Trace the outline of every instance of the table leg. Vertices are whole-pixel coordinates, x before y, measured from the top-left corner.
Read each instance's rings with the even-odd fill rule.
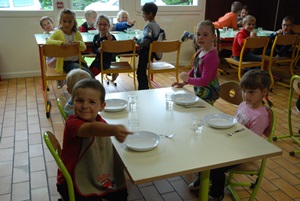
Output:
[[[199,196],[199,200],[202,201],[206,201],[208,200],[209,186],[210,170],[205,171],[201,172],[200,177],[200,183]]]

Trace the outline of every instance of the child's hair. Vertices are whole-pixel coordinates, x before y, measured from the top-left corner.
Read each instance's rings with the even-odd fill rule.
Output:
[[[295,22],[295,18],[291,16],[287,16],[283,18],[283,21],[290,21],[293,26]]]
[[[128,17],[129,19],[129,13],[128,12],[124,10],[120,10],[117,15],[117,21],[120,22],[120,18],[123,16],[121,15],[125,13]]]
[[[265,88],[266,89],[269,91],[271,84],[271,79],[269,73],[266,71],[259,70],[257,69],[252,69],[254,70],[249,70],[249,71],[245,73],[240,81],[240,87],[243,89],[253,89],[251,90],[260,89],[262,92]],[[265,98],[267,101],[269,106],[272,107],[273,105],[273,104],[268,98],[268,93]],[[262,101],[263,103],[265,102],[263,101]]]
[[[242,4],[238,1],[236,1],[232,3],[231,8],[231,12],[237,13],[238,12],[242,10],[243,8]]]
[[[47,16],[43,16],[42,18],[41,16],[40,22],[40,26],[43,28],[42,22],[45,20],[49,20],[53,25],[53,22],[51,18]]]
[[[151,13],[152,13],[153,17],[155,17],[158,10],[158,8],[156,4],[152,2],[148,2],[150,3],[145,3],[142,7],[142,11],[148,14]]]
[[[242,9],[243,9],[247,12],[249,13],[249,9],[247,5],[244,5]]]
[[[198,30],[200,26],[205,25],[205,26],[209,26],[211,29],[212,34],[215,34],[215,26],[213,24],[210,20],[203,20],[205,21],[201,21],[197,26],[196,30]]]
[[[93,14],[97,15],[97,12],[94,10],[86,10],[84,14],[85,18],[89,17]]]
[[[74,100],[76,93],[77,89],[81,88],[85,89],[87,88],[96,90],[100,92],[100,96],[99,98],[101,103],[104,103],[105,101],[105,90],[102,84],[97,80],[93,78],[87,78],[79,81],[75,84],[72,93],[72,102],[74,102]]]
[[[97,26],[101,19],[102,19],[106,20],[109,25],[110,23],[109,18],[105,15],[98,15],[96,21]]]
[[[242,23],[243,25],[250,22],[254,21],[254,24],[256,22],[256,18],[255,17],[251,15],[248,15],[244,17]]]
[[[71,93],[72,91],[72,90],[75,84],[80,80],[87,78],[91,78],[91,75],[87,72],[81,69],[75,69],[71,70],[67,75],[66,78],[66,82],[67,88],[68,88]]]
[[[78,24],[76,20],[76,16],[75,12],[74,12],[71,10],[67,8],[63,9],[62,9],[59,14],[59,18],[58,23],[59,23],[59,27],[61,30],[60,22],[61,24],[61,19],[63,14],[70,15],[72,15],[74,19],[74,26],[72,27],[72,31],[75,32],[78,30]]]

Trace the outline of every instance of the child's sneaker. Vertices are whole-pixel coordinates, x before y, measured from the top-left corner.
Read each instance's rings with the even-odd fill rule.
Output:
[[[61,89],[65,84],[65,80],[57,80],[57,89]]]
[[[190,33],[186,31],[185,30],[182,36],[181,35],[180,42],[182,42],[187,41],[190,37]]]

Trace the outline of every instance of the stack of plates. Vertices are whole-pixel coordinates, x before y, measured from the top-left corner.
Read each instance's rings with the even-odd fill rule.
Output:
[[[183,93],[179,94],[174,94],[173,98],[173,102],[179,105],[190,105],[194,104],[198,101],[199,101],[200,98],[197,96],[193,94]]]
[[[140,131],[130,135],[128,135],[124,143],[126,146],[128,148],[135,151],[148,151],[153,149],[159,145],[160,143],[160,137],[156,134],[151,132],[145,131]]]
[[[125,109],[127,107],[128,103],[126,100],[120,99],[106,99],[106,105],[104,109],[104,111],[111,112],[116,112],[121,111]]]
[[[209,114],[204,116],[203,121],[209,126],[215,128],[229,128],[233,126],[237,123],[237,118],[229,115],[228,114],[220,113],[215,113],[213,114]]]

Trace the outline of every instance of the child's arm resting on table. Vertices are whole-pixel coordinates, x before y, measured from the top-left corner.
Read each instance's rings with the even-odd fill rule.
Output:
[[[82,125],[78,131],[77,136],[82,137],[87,137],[96,136],[100,137],[111,136],[115,136],[118,141],[123,143],[128,134],[132,134],[133,133],[129,131],[122,125],[113,125],[101,122],[87,122],[83,124]]]

